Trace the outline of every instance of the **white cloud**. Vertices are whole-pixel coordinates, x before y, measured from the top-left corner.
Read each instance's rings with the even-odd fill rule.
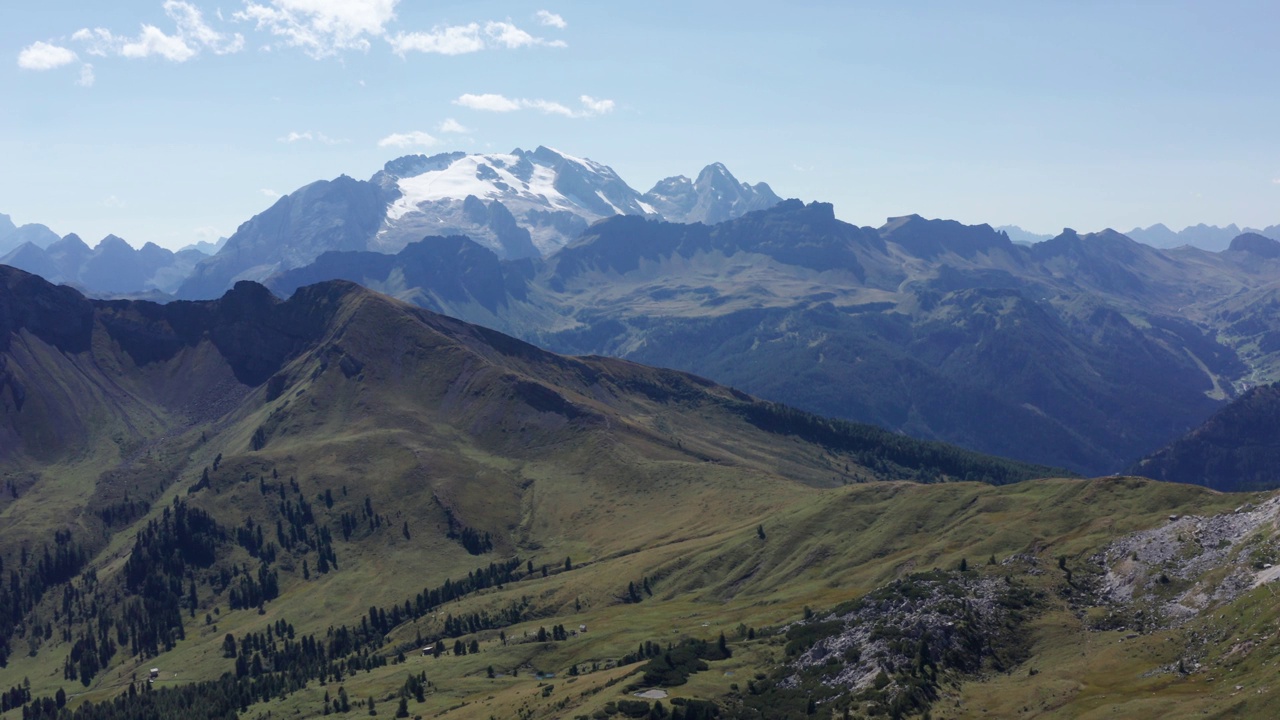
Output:
[[[615,108],[615,104],[613,100],[603,99],[599,100],[587,95],[582,95],[579,100],[584,106],[589,114],[596,115],[611,113]]]
[[[520,101],[521,106],[537,110],[545,114],[551,114],[560,115],[566,117],[576,117],[575,112],[566,106],[557,102],[539,99]]]
[[[382,139],[378,142],[378,147],[394,147],[398,148],[417,147],[430,147],[438,144],[439,140],[426,132],[418,131],[412,131],[405,133],[394,133]]]
[[[1280,185],[1280,178],[1275,178],[1271,180],[1272,185],[1273,184]]]
[[[348,142],[345,140],[336,139],[326,136],[324,133],[307,131],[302,132],[292,131],[285,136],[278,138],[278,142],[290,144],[302,141],[313,141],[328,145],[333,145]]]
[[[615,108],[615,101],[606,99],[596,99],[585,94],[579,98],[583,107],[579,110],[575,110],[559,102],[541,99],[508,98],[500,94],[464,94],[452,102],[457,105],[476,110],[492,112],[510,112],[523,109],[531,109],[547,114],[559,115],[571,118],[587,118],[609,113]]]
[[[464,25],[436,27],[431,30],[395,34],[386,38],[395,53],[403,56],[410,52],[417,52],[456,55],[472,53],[491,48],[514,49],[533,46],[566,47],[566,43],[559,40],[550,41],[533,35],[509,22],[488,21],[482,26],[475,22]]]
[[[272,189],[266,188],[262,188],[259,192],[264,196],[270,199],[276,199],[282,196],[280,193]]]
[[[125,207],[125,203],[116,196],[114,195],[110,195],[99,204],[104,207],[116,209]]]
[[[452,118],[447,118],[438,124],[438,131],[442,133],[467,134],[473,131]]]
[[[499,94],[464,94],[452,102],[458,105],[476,110],[495,112],[509,112],[521,109],[522,101],[509,99]]]
[[[384,37],[386,25],[395,19],[395,8],[400,0],[270,0],[269,5],[246,1],[245,8],[231,15],[235,20],[254,23],[257,29],[266,31],[280,38],[287,45],[299,48],[314,58],[319,59],[335,55],[344,50],[366,51],[370,48],[369,37]]]
[[[102,28],[91,29],[83,28],[72,34],[71,39],[86,45],[85,50],[89,55],[104,56],[116,52],[116,48],[119,44],[111,32]]]
[[[18,58],[18,66],[24,69],[41,71],[54,69],[75,62],[78,58],[75,52],[67,48],[40,41],[38,41],[20,51]]]
[[[563,29],[567,27],[566,21],[559,15],[543,9],[536,12],[536,17],[542,25],[554,27],[558,29]]]
[[[567,47],[566,42],[537,36],[506,20],[433,27],[430,31],[390,32],[400,0],[242,0],[243,7],[225,17],[220,9],[212,13],[216,23],[232,22],[250,25],[261,34],[256,45],[263,53],[284,47],[294,47],[317,59],[331,57],[348,50],[367,52],[375,39],[383,39],[400,57],[412,52],[449,55],[461,55],[489,49],[515,49],[529,47]],[[206,51],[219,55],[243,52],[247,41],[242,33],[221,31],[208,23],[198,6],[186,0],[164,0],[162,9],[174,26],[170,30],[144,22],[136,36],[119,34],[105,27],[82,28],[71,35],[72,40],[83,45],[83,52],[93,56],[134,58],[161,57],[173,62],[185,62]],[[38,41],[19,53],[19,65],[25,69],[47,70],[69,64],[79,59],[73,50]],[[565,28],[563,17],[544,10],[535,15],[542,26]]]
[[[184,62],[196,56],[205,48],[219,55],[242,51],[245,40],[239,33],[227,34],[216,31],[206,23],[200,10],[189,3],[178,0],[167,0],[163,6],[165,13],[175,25],[175,31],[170,34],[153,25],[143,24],[139,35],[135,38],[118,35],[105,28],[82,28],[72,35],[73,40],[83,43],[87,54],[104,57],[114,55],[134,59],[158,56],[173,62]]]
[[[168,35],[154,26],[144,24],[141,35],[137,39],[124,43],[119,50],[120,55],[127,58],[144,58],[157,55],[174,62],[184,62],[197,55],[197,50],[188,45],[182,37],[175,35]]]
[[[532,35],[509,22],[487,22],[485,28],[485,33],[495,44],[508,49],[514,49],[531,46],[567,47],[567,44],[559,40],[549,41]]]
[[[79,78],[76,84],[82,87],[92,87],[95,82],[95,77],[93,65],[89,63],[85,63],[81,66]]]
[[[238,33],[227,35],[216,31],[204,22],[201,11],[191,4],[177,0],[168,0],[164,5],[165,12],[176,24],[179,36],[184,38],[198,46],[207,48],[219,55],[240,52],[244,46],[244,37]],[[220,9],[217,13],[218,20],[222,20]]]
[[[478,22],[460,26],[437,27],[428,32],[399,33],[386,39],[395,53],[403,56],[412,51],[448,55],[456,55],[477,52],[484,49],[485,45],[480,35],[480,27]]]

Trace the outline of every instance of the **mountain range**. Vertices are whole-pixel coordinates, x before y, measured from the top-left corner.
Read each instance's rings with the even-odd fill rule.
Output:
[[[1158,248],[1176,248],[1186,245],[1213,252],[1219,252],[1228,248],[1232,240],[1242,234],[1256,234],[1275,240],[1280,240],[1280,224],[1269,226],[1263,229],[1246,228],[1242,229],[1233,223],[1224,227],[1202,224],[1187,227],[1177,232],[1162,224],[1158,223],[1145,228],[1137,227],[1123,234],[1135,241]],[[996,229],[1006,232],[1014,242],[1030,244],[1050,239],[1054,236],[1027,231],[1015,225],[1005,225]]]
[[[540,146],[534,151],[515,150],[509,154],[446,153],[433,156],[407,156],[389,162],[367,182],[345,177],[314,183],[279,199],[271,208],[242,225],[216,256],[199,264],[177,294],[188,299],[215,297],[240,279],[259,280],[309,263],[324,252],[358,250],[394,253],[427,235],[465,234],[504,259],[535,258],[555,253],[597,220],[617,215],[656,216],[678,222],[716,222],[775,205],[780,200],[764,182],[753,186],[738,181],[719,163],[706,167],[693,182],[682,176],[667,178],[643,195],[631,188],[610,167]]]
[[[30,243],[37,247],[44,248],[57,241],[60,237],[47,227],[40,224],[26,224],[22,226],[16,226],[8,215],[0,214],[0,254],[8,253],[26,243]]]
[[[1094,474],[1116,471],[1197,426],[1241,388],[1277,373],[1272,321],[1259,299],[1280,276],[1276,240],[1244,235],[1228,251],[1157,250],[1113,232],[1082,235],[1070,231],[1028,248],[989,228],[910,216],[892,219],[881,228],[860,228],[835,219],[831,205],[788,202],[713,226],[676,224],[638,217],[615,217],[592,226],[582,237],[546,260],[504,260],[463,237],[429,238],[394,255],[365,252],[332,253],[267,281],[282,298],[301,286],[331,278],[345,278],[431,309],[508,332],[562,352],[610,355],[694,372],[797,407],[993,453]]]
[[[54,239],[41,246],[36,240],[25,240],[0,258],[0,264],[18,268],[37,274],[52,282],[71,285],[102,296],[156,293],[161,297],[175,291],[199,262],[208,256],[200,249],[190,248],[175,252],[149,242],[137,250],[116,235],[107,235],[92,249],[78,236],[72,233],[60,239],[49,230]],[[43,228],[36,233],[43,233],[48,228],[27,225],[23,228]],[[42,235],[40,243],[49,238]],[[20,229],[15,235],[24,234]]]
[[[838,222],[830,205],[779,201],[766,184],[742,184],[717,162],[694,178],[666,178],[644,195],[630,188],[607,166],[542,147],[508,154],[447,154],[398,158],[366,182],[346,177],[306,185],[247,222],[212,257],[148,247],[130,253],[124,242],[110,237],[92,251],[72,235],[44,249],[26,244],[0,260],[103,296],[217,297],[240,279],[261,279],[282,298],[304,285],[339,277],[561,352],[615,356],[694,372],[809,411],[1091,475],[1118,471],[1199,425],[1224,403],[1252,385],[1280,379],[1279,328],[1267,312],[1277,271],[1274,239],[1244,232],[1221,252],[1153,248],[1114,232],[1062,234],[1030,244],[1016,232],[905,215],[875,229]]]

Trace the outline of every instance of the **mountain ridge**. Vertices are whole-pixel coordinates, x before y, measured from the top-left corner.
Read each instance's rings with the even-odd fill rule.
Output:
[[[684,369],[831,416],[879,424],[919,437],[943,439],[997,454],[1040,453],[1033,459],[1092,473],[1111,472],[1196,426],[1236,391],[1231,383],[1259,361],[1216,339],[1209,328],[1223,325],[1214,304],[1249,287],[1264,288],[1280,270],[1273,261],[1245,262],[1245,254],[1155,250],[1112,231],[1083,235],[1069,229],[1052,240],[1026,248],[994,229],[903,215],[874,230],[837,221],[830,204],[789,201],[714,226],[675,224],[626,215],[601,222],[548,260],[510,263],[457,239],[423,241],[413,253],[393,260],[355,253],[328,265],[284,274],[267,283],[283,296],[328,274],[367,284],[426,307],[502,330],[558,351],[619,356]],[[992,413],[994,432],[975,425],[959,407]],[[1126,400],[1150,410],[1127,420]],[[438,253],[424,249],[434,242],[448,245]]]

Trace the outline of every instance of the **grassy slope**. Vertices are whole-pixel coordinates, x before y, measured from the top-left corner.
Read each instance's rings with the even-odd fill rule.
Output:
[[[668,543],[654,542],[626,554],[583,556],[579,570],[516,584],[458,602],[452,613],[499,606],[520,595],[534,596],[551,616],[505,630],[511,639],[536,634],[537,626],[588,624],[590,632],[561,643],[498,643],[495,632],[480,633],[480,655],[434,659],[411,656],[406,666],[391,666],[347,679],[345,686],[351,697],[382,697],[398,688],[406,673],[426,669],[436,691],[415,712],[428,716],[466,701],[457,717],[512,717],[523,707],[544,718],[586,713],[618,698],[625,683],[584,697],[580,694],[628,671],[602,671],[565,683],[567,667],[617,658],[645,640],[734,635],[739,622],[756,628],[797,619],[805,605],[824,608],[854,597],[913,568],[953,566],[960,559],[1033,551],[1048,557],[1083,553],[1118,534],[1159,522],[1169,511],[1217,512],[1240,501],[1186,486],[1109,479],[1092,481],[1040,481],[999,488],[975,484],[921,486],[899,483],[801,492],[752,517],[725,521],[720,532]],[[382,549],[363,562],[347,562],[354,569],[314,583],[296,583],[260,617],[254,612],[222,613],[213,631],[193,622],[188,641],[171,653],[147,662],[179,674],[163,682],[215,675],[231,667],[218,651],[223,633],[260,628],[282,616],[306,632],[340,617],[357,617],[378,597],[412,593],[430,573],[409,572],[423,554]],[[1126,696],[1147,694],[1158,681],[1118,682],[1119,662],[1145,670],[1159,663],[1146,657],[1128,657],[1115,648],[1118,633],[1085,634],[1074,617],[1055,611],[1038,620],[1036,654],[1028,664],[1045,671],[1031,679],[1022,671],[964,688],[960,708],[1026,703],[1038,697],[1042,706],[1058,705],[1064,716],[1092,707],[1104,687]],[[739,645],[744,651],[679,691],[693,697],[723,694],[730,683],[765,669],[781,652],[763,640]],[[323,688],[268,704],[273,712],[316,714]],[[637,605],[618,604],[626,580],[656,575],[655,596]],[[534,669],[560,673],[550,697],[542,697]],[[432,632],[429,619],[419,629],[408,625],[393,634],[393,642]],[[652,523],[654,536],[674,533],[659,512]],[[128,667],[100,684],[103,691],[128,678]],[[490,664],[501,674],[521,667],[518,677],[484,678]],[[762,542],[754,531],[758,520],[768,536]],[[1044,695],[1061,684],[1067,696]],[[5,673],[30,672],[20,662]],[[1159,635],[1143,642],[1160,647]],[[574,612],[573,600],[580,599],[584,609]],[[567,709],[555,704],[571,695]]]
[[[494,346],[492,336],[361,295],[320,345],[283,369],[288,385],[274,400],[258,387],[223,420],[198,420],[145,435],[117,483],[104,483],[97,473],[119,462],[119,443],[45,469],[48,478],[3,511],[13,528],[95,527],[79,516],[124,487],[168,489],[155,496],[153,516],[223,454],[211,488],[189,498],[233,527],[245,514],[271,521],[272,504],[244,474],[295,476],[306,499],[330,488],[338,498],[333,510],[318,509],[322,522],[336,528],[337,514],[359,508],[367,494],[387,525],[336,544],[340,571],[303,581],[296,560],[281,559],[282,595],[258,613],[233,611],[203,588],[200,612],[188,621],[187,640],[159,658],[121,663],[96,678],[81,698],[105,699],[148,667],[162,667],[161,685],[215,677],[232,667],[219,651],[224,634],[259,630],[284,617],[302,633],[322,633],[329,625],[357,622],[369,607],[401,603],[415,593],[512,554],[551,566],[552,573],[465,598],[447,610],[456,615],[530,598],[537,618],[505,630],[519,641],[543,626],[588,624],[590,631],[562,643],[498,642],[496,630],[479,633],[480,655],[410,660],[346,679],[352,698],[391,694],[408,672],[426,669],[435,691],[413,712],[429,716],[466,702],[452,717],[566,716],[588,713],[619,697],[625,684],[601,686],[636,667],[598,671],[567,682],[567,667],[616,659],[643,641],[733,635],[741,622],[757,628],[797,619],[806,605],[829,608],[908,571],[1021,552],[1080,555],[1117,534],[1156,522],[1165,514],[1221,510],[1239,501],[1199,489],[1127,480],[1039,481],[998,488],[974,483],[927,486],[900,483],[831,485],[876,474],[837,453],[790,436],[766,434],[720,406],[735,396],[674,375],[609,360],[552,360],[520,345]],[[29,679],[36,695],[83,688],[60,677],[66,646],[56,634],[34,657],[15,657],[0,673],[0,689]],[[692,696],[714,697],[778,659],[779,649],[759,639],[680,690]],[[473,557],[445,537],[444,506],[470,526],[495,534],[494,554]],[[252,708],[248,715],[318,715],[324,690],[313,685],[307,692]],[[104,581],[119,570],[139,522],[112,537],[93,563]],[[394,630],[387,649],[439,631],[440,620],[426,618]],[[649,576],[655,595],[634,606],[620,603],[626,585]],[[554,385],[577,415],[553,411],[529,383]],[[547,698],[531,674],[534,668],[561,674]],[[123,433],[124,421],[106,418],[94,438]],[[196,349],[182,362],[217,367]],[[258,427],[268,439],[261,451],[249,450]],[[518,677],[485,678],[490,664],[501,674],[519,668]],[[357,373],[340,369],[344,356],[359,361]],[[554,572],[570,556],[575,570]],[[1045,634],[1055,648],[1068,640]],[[237,549],[229,560],[248,561]]]

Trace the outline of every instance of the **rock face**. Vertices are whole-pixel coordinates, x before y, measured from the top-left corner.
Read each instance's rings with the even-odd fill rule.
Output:
[[[670,177],[658,182],[642,199],[653,207],[661,217],[672,222],[714,224],[738,217],[752,211],[767,209],[782,201],[766,183],[759,183],[753,186],[739,181],[720,163],[713,163],[702,170],[694,182],[683,176]]]
[[[1245,502],[1233,512],[1209,516],[1171,516],[1166,524],[1119,538],[1090,559],[1093,566],[1104,569],[1100,576],[1088,578],[1098,602],[1113,609],[1109,623],[1147,628],[1177,626],[1213,608],[1230,602],[1252,589],[1280,578],[1280,571],[1274,565],[1279,547],[1273,530],[1280,517],[1280,497],[1273,496],[1259,504]]]
[[[382,223],[386,200],[381,189],[375,184],[342,176],[332,181],[318,181],[280,199],[267,210],[241,225],[218,254],[200,262],[178,291],[179,298],[205,299],[219,296],[237,281],[243,279],[258,280],[277,272],[309,263],[326,250],[365,250]]]
[[[973,676],[985,670],[1005,670],[1026,658],[1028,643],[1018,633],[1025,615],[1044,603],[1038,592],[1023,581],[975,573],[935,571],[907,576],[872,591],[848,608],[792,625],[787,630],[789,658],[775,687],[831,702],[841,697],[855,702],[925,710],[945,675]],[[1028,559],[1012,558],[1005,565],[1025,565]]]

